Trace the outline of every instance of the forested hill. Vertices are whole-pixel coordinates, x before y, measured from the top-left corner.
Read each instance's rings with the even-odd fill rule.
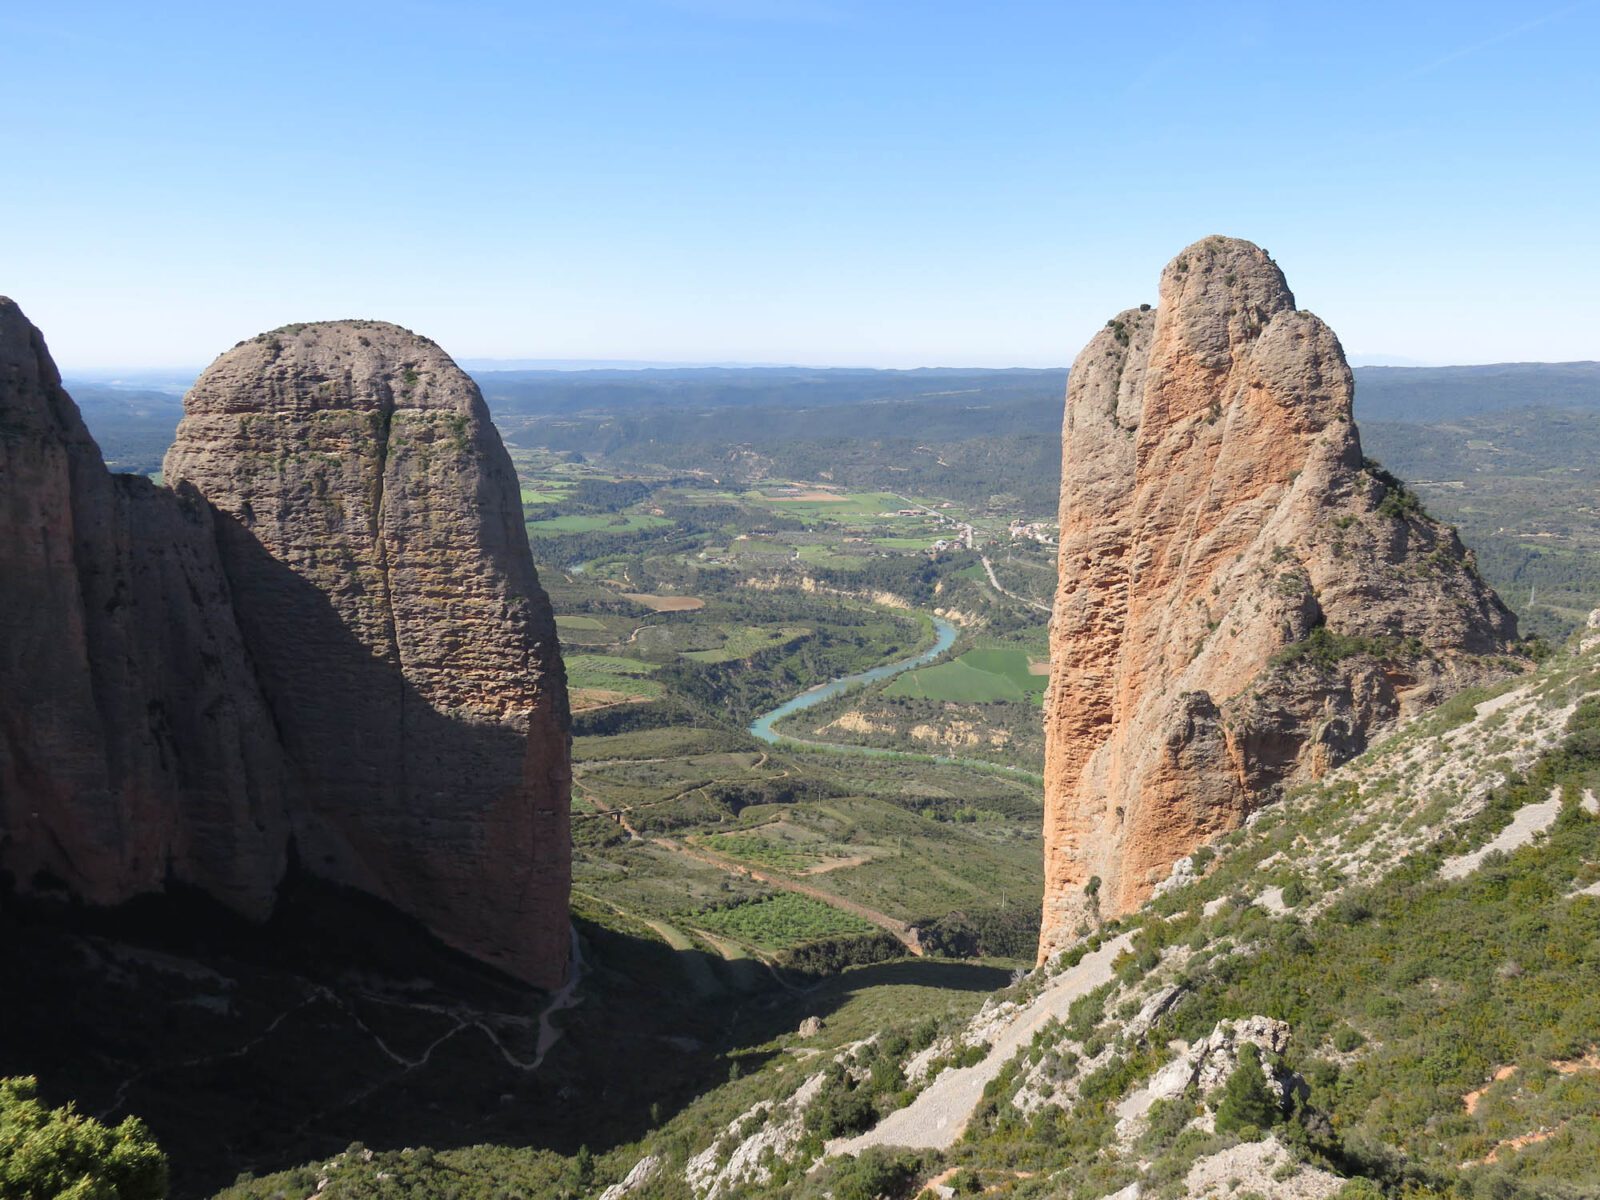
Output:
[[[1358,422],[1383,421],[1429,424],[1533,407],[1600,410],[1600,361],[1562,363],[1516,363],[1428,368],[1368,367],[1356,369],[1356,415]]]
[[[492,371],[474,373],[495,415],[632,413],[640,410],[758,408],[795,412],[809,409],[899,402],[978,406],[1017,401],[1059,405],[1066,381],[1066,368],[1036,369],[921,368],[910,370],[783,367],[743,368],[706,368]]]
[[[480,371],[473,373],[502,428],[524,442],[541,438],[556,448],[636,457],[647,447],[747,444],[760,457],[804,442],[835,443],[842,439],[888,439],[928,443],[1059,434],[1066,369],[1006,369],[927,368],[913,370],[777,367],[709,367],[629,369]],[[1427,368],[1357,367],[1357,421],[1432,424],[1533,407],[1600,411],[1600,362]],[[67,384],[114,470],[157,471],[182,410],[176,392],[130,388],[68,378]],[[1046,454],[1012,466],[1024,489],[1053,495],[1054,456]],[[1036,465],[1051,478],[1030,479]]]

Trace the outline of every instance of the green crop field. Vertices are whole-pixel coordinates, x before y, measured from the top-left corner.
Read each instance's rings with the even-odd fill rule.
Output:
[[[866,921],[816,900],[787,892],[780,892],[761,900],[697,914],[694,920],[709,931],[726,935],[768,950],[780,950],[828,937],[869,933],[873,927]]]
[[[572,489],[573,484],[562,481],[541,480],[533,483],[524,482],[521,487],[521,499],[524,505],[537,505],[557,502],[565,498]]]
[[[1021,701],[1032,697],[1037,701],[1044,693],[1046,677],[1030,675],[1028,654],[1018,649],[971,649],[954,660],[903,674],[885,689],[885,695],[964,703],[983,703],[997,701]]]
[[[797,553],[800,561],[813,564],[846,568],[859,568],[871,561],[870,556],[836,552],[830,545],[815,543],[808,543],[798,546]]]
[[[558,615],[556,619],[558,635],[564,645],[569,646],[606,644],[626,635],[620,632],[612,625],[624,623],[614,620],[612,624],[598,617],[578,615]]]
[[[735,626],[727,630],[726,639],[721,647],[685,651],[682,657],[704,663],[718,663],[742,660],[760,651],[792,641],[813,632],[806,626],[784,626],[764,628],[749,626]]]
[[[646,514],[629,513],[625,514],[578,514],[527,522],[529,536],[537,537],[602,531],[613,533],[622,533],[661,527],[672,523],[667,519]]]
[[[908,504],[895,494],[884,492],[853,492],[840,494],[837,498],[828,500],[793,500],[759,497],[752,494],[746,497],[750,502],[769,506],[779,512],[797,517],[834,520],[891,515]]]
[[[660,686],[646,677],[658,667],[637,660],[604,655],[575,654],[567,657],[565,662],[569,686],[574,689],[590,689],[621,692],[636,696],[654,697],[660,694]]]
[[[1022,691],[1044,691],[1046,677],[1032,674],[1029,668],[1029,655],[1022,650],[1014,648],[976,648],[962,655],[960,660],[977,669],[1010,678]]]
[[[717,853],[761,866],[798,873],[825,860],[826,854],[815,844],[799,844],[789,839],[774,839],[751,833],[747,834],[716,834],[705,838],[705,844]]]

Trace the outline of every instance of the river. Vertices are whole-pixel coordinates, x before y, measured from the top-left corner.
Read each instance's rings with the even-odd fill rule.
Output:
[[[941,617],[930,617],[937,635],[933,646],[916,655],[861,672],[839,677],[811,688],[762,715],[750,724],[749,731],[754,737],[773,745],[786,744],[815,750],[956,765],[1042,781],[1037,773],[982,760],[804,739],[777,732],[774,727],[778,721],[858,687],[873,683],[931,663],[940,657],[955,643],[958,632],[953,624]]]

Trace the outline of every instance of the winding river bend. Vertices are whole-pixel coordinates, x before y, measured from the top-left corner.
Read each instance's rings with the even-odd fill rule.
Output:
[[[984,760],[804,739],[776,731],[774,727],[778,721],[849,691],[931,663],[943,655],[957,640],[957,628],[941,617],[930,616],[937,635],[933,646],[916,655],[867,670],[839,677],[801,693],[754,720],[748,728],[753,736],[771,745],[788,745],[836,753],[956,765],[1043,782],[1037,773]]]

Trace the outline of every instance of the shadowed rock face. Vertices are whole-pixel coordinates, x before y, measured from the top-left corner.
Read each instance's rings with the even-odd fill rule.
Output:
[[[417,916],[448,942],[526,977],[551,982],[539,964],[564,964],[567,945],[569,766],[566,694],[551,610],[531,562],[515,472],[476,386],[437,345],[393,325],[351,321],[292,327],[245,342],[211,364],[185,399],[185,416],[163,466],[168,482],[191,485],[219,510],[219,545],[241,622],[283,738],[304,793],[292,816],[297,852],[306,869],[387,899]]]
[[[419,919],[446,942],[538,985],[560,981],[567,958],[569,745],[565,686],[550,608],[531,565],[514,471],[475,386],[435,344],[390,325],[353,321],[296,327],[240,344],[210,367],[186,400],[186,417],[165,465],[169,488],[107,473],[36,332],[9,300],[0,304],[0,665],[0,863],[24,892],[59,886],[94,903],[113,903],[176,881],[193,884],[250,916],[266,916],[292,856],[306,872],[377,895]]]
[[[1162,272],[1159,306],[1122,312],[1091,340],[1071,369],[1064,424],[1059,585],[1052,625],[1052,675],[1046,706],[1046,881],[1041,959],[1068,944],[1082,925],[1138,906],[1179,857],[1241,822],[1288,783],[1317,775],[1361,751],[1371,739],[1465,685],[1511,670],[1516,621],[1481,579],[1455,533],[1426,517],[1394,482],[1364,462],[1352,415],[1352,377],[1336,337],[1317,317],[1297,309],[1277,264],[1251,243],[1213,236],[1188,248]]]
[[[64,889],[93,903],[110,904],[175,880],[201,887],[247,915],[265,917],[284,868],[287,828],[282,806],[285,777],[275,735],[234,619],[229,588],[215,551],[211,509],[191,491],[161,489],[142,478],[109,475],[56,371],[42,338],[12,301],[0,297],[0,864],[22,890]]]

